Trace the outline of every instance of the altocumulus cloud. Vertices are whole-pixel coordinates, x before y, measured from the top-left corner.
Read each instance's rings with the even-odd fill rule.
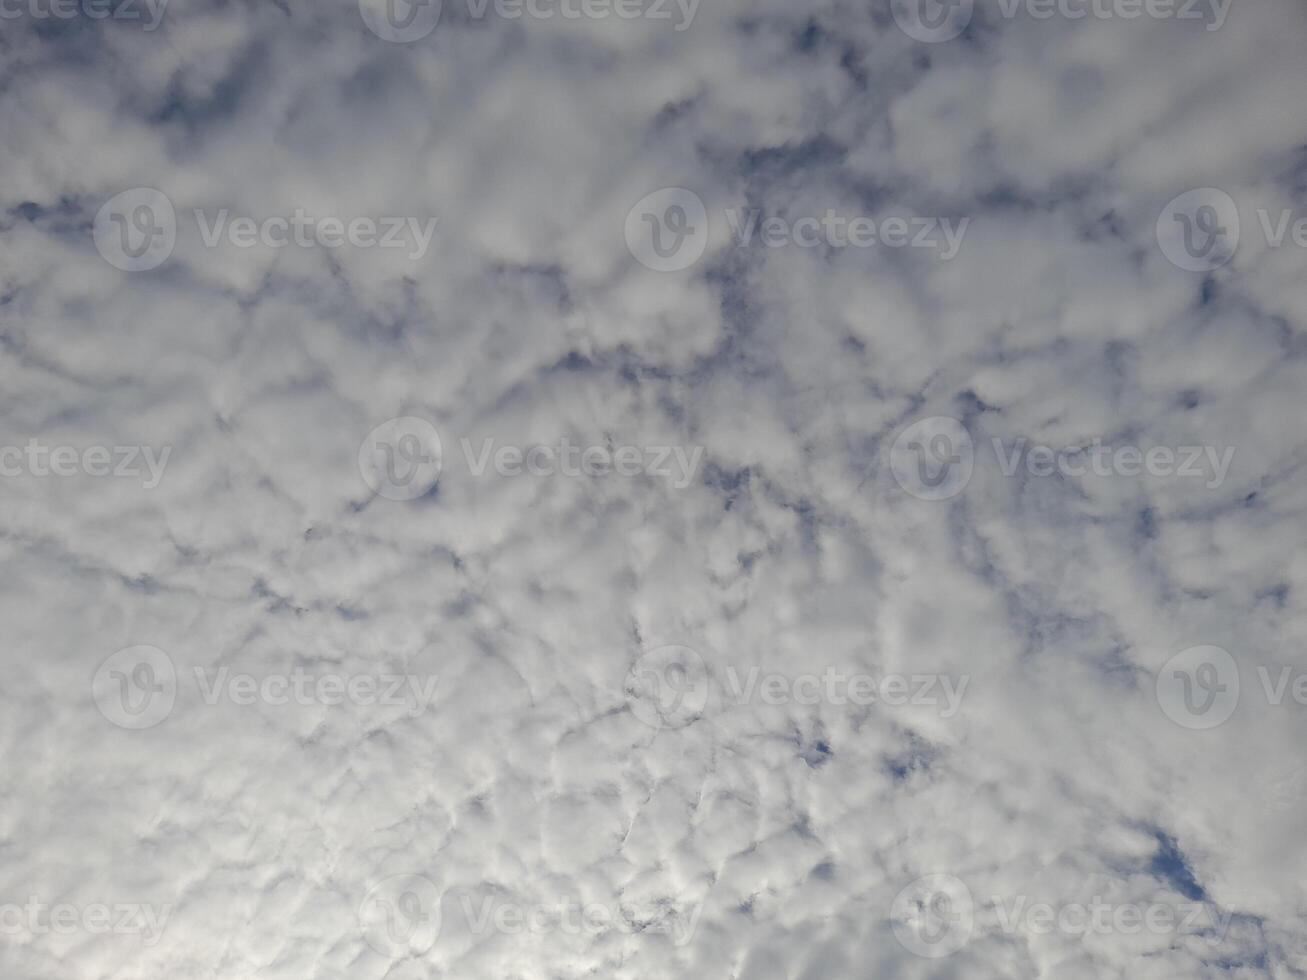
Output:
[[[1307,9],[1300,3],[685,0],[346,2],[8,0],[0,10],[0,494],[5,683],[0,686],[0,974],[20,978],[350,980],[869,976],[1260,977],[1307,972],[1305,673],[1304,465]]]

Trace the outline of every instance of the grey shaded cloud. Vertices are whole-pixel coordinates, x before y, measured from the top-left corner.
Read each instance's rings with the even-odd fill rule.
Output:
[[[1304,971],[1303,774],[1303,379],[1303,10],[1300,4],[1162,6],[978,3],[946,15],[947,37],[916,38],[911,4],[706,3],[668,18],[522,13],[446,0],[421,37],[386,40],[369,5],[169,0],[156,23],[7,6],[0,36],[0,519],[5,675],[0,710],[0,965],[5,976],[100,978],[736,977],[879,976],[1291,976]],[[896,221],[959,231],[946,250],[896,245]],[[139,447],[139,476],[104,475],[98,451]],[[408,247],[381,247],[389,219]]]

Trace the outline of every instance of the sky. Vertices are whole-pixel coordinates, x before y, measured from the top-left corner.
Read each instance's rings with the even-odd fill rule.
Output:
[[[826,980],[830,978],[1286,978],[1307,976],[1307,556],[1307,99],[1307,4],[1283,0],[0,0],[0,658],[0,975],[17,980]]]

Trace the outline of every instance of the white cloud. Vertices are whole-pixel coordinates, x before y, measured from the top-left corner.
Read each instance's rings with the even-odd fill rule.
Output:
[[[0,696],[0,963],[6,976],[107,978],[647,977],[1285,975],[1304,969],[1303,706],[1269,697],[1259,675],[1296,677],[1304,622],[1301,248],[1262,235],[1257,209],[1303,217],[1301,6],[1286,0],[1238,6],[1217,31],[1174,19],[1007,16],[983,2],[959,38],[927,44],[905,34],[885,4],[702,3],[686,31],[652,20],[474,17],[452,0],[426,38],[394,45],[370,33],[356,5],[171,2],[153,33],[126,22],[5,20],[0,93],[0,447],[171,447],[158,481],[22,470],[0,479],[6,681]],[[206,246],[194,213],[437,220],[429,248]],[[738,247],[726,216],[752,210],[790,226],[808,216],[969,220],[955,256],[892,246]],[[1004,471],[993,442],[1070,448],[1233,447],[1223,479]],[[688,479],[470,466],[462,446],[703,449]],[[784,681],[834,671],[876,679],[923,674],[970,679],[954,714],[929,704],[729,695],[750,669]],[[125,273],[100,257],[92,224],[111,196],[140,186],[166,193],[178,216],[175,248],[155,270]],[[1155,239],[1166,202],[1200,186],[1226,191],[1240,212],[1239,247],[1208,274],[1177,268]],[[675,186],[699,196],[709,223],[702,257],[677,272],[653,272],[627,248],[628,213],[645,196]],[[404,416],[426,419],[444,447],[438,481],[413,500],[376,496],[359,467],[360,443],[380,425]],[[1209,729],[1178,724],[1157,701],[1157,673],[1184,649],[1226,649],[1239,670],[1239,701],[1227,722]],[[435,680],[423,711],[356,698],[206,698],[199,677],[408,676]],[[949,958],[924,959],[896,937],[895,896],[924,875],[953,875],[974,898],[969,936]],[[913,496],[889,462],[897,435],[929,417],[953,418],[975,446],[972,476],[945,501]],[[1223,935],[1003,927],[1016,903],[1062,908],[1103,898],[1119,909],[1198,904]],[[122,728],[96,702],[122,684],[132,706],[164,682],[125,663],[93,690],[95,671],[119,649],[162,649],[176,669],[175,704],[151,727]],[[702,658],[706,701],[658,725],[687,678],[670,670],[630,683],[644,653],[674,645]],[[169,911],[157,937],[86,927],[88,910],[131,905]],[[29,918],[28,900],[72,909],[67,932]],[[550,916],[586,907],[613,927],[573,930]],[[426,886],[387,889],[394,876],[420,876],[442,897],[437,934]],[[1180,682],[1199,700],[1223,676],[1195,671]],[[911,922],[948,926],[954,907],[915,909]],[[407,961],[377,947],[377,927],[417,952]],[[388,462],[402,481],[412,446],[394,443]],[[516,931],[514,909],[545,924]]]

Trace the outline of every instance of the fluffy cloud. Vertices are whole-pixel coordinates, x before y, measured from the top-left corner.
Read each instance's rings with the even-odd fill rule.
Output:
[[[1302,5],[961,2],[944,40],[922,40],[916,3],[442,3],[435,27],[407,43],[378,37],[380,5],[174,1],[155,6],[13,0],[0,33],[0,481],[7,681],[0,696],[0,960],[6,976],[97,979],[517,977],[1291,976],[1306,970],[1304,640],[1303,260]]]

